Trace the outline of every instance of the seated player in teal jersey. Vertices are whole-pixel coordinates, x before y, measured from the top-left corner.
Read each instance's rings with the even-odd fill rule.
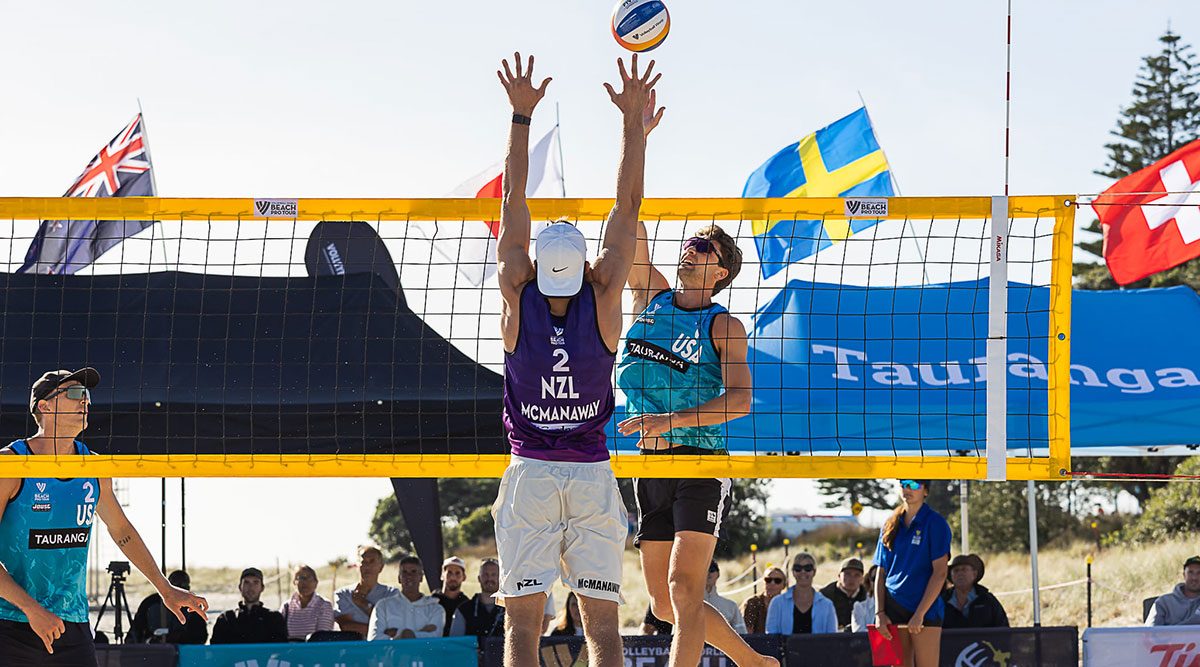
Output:
[[[712,298],[731,283],[741,268],[741,253],[732,237],[713,224],[685,241],[677,270],[677,286],[673,291],[663,274],[652,265],[645,227],[640,223],[633,269],[628,278],[637,315],[627,333],[616,378],[626,397],[626,408],[630,416],[617,425],[622,435],[640,434],[639,447],[643,454],[725,454],[724,423],[749,413],[752,395],[745,326]],[[654,616],[674,625],[670,665],[697,665],[706,641],[726,653],[739,665],[778,665],[777,660],[754,653],[718,610],[705,602],[706,574],[729,506],[731,479],[637,479],[634,484],[640,513],[636,537]]]
[[[6,667],[43,666],[92,666],[97,664],[93,638],[90,630],[86,592],[87,558],[93,520],[97,515],[103,520],[114,542],[159,592],[165,606],[184,624],[186,610],[194,611],[206,619],[207,601],[168,582],[114,495],[111,479],[81,478],[32,478],[28,479],[0,479],[0,664]],[[30,409],[39,428],[34,435],[0,449],[0,455],[87,455],[92,452],[76,438],[87,426],[91,389],[101,381],[98,372],[89,367],[75,371],[50,371],[36,381],[31,390]]]

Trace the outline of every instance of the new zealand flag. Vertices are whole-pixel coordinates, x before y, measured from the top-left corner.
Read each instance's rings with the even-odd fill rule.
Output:
[[[104,220],[47,220],[42,222],[26,254],[24,263],[17,273],[70,274],[83,268],[127,237],[136,234],[151,225],[151,221]],[[152,168],[143,130],[142,115],[138,114],[130,124],[125,128],[93,158],[83,172],[65,193],[64,197],[102,197],[155,196]]]

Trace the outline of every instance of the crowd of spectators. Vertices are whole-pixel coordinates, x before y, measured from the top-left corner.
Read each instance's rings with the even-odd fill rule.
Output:
[[[277,612],[260,602],[264,587],[263,572],[251,566],[242,571],[238,585],[239,605],[217,616],[210,640],[204,620],[194,613],[188,613],[184,624],[166,610],[156,593],[141,601],[131,627],[134,640],[140,643],[204,644],[264,643],[306,640],[315,634],[332,633],[341,639],[390,640],[446,636],[503,637],[505,615],[494,597],[499,587],[499,563],[493,558],[483,559],[476,577],[481,591],[470,598],[461,590],[467,578],[467,564],[459,557],[448,557],[441,565],[443,588],[427,596],[420,590],[425,571],[419,558],[411,555],[400,560],[399,589],[378,582],[385,560],[379,548],[369,545],[358,548],[358,582],[336,590],[334,604],[317,593],[318,577],[314,569],[303,564],[293,571],[293,593]],[[762,576],[762,592],[747,598],[741,607],[716,591],[721,569],[714,560],[710,565],[704,598],[741,633],[811,634],[864,631],[877,612],[873,586],[879,566],[864,571],[864,561],[854,557],[841,561],[837,578],[818,590],[813,583],[818,563],[813,555],[799,552],[791,559],[792,586],[785,570],[770,566]],[[1002,603],[981,583],[986,570],[984,561],[977,554],[961,554],[950,560],[943,600],[945,628],[982,628],[1009,627],[1009,620]],[[1183,581],[1171,592],[1153,600],[1145,625],[1200,625],[1200,556],[1192,556],[1183,563]],[[571,592],[557,616],[553,596],[547,596],[543,633],[552,636],[582,636],[582,624],[577,596]],[[672,624],[657,619],[647,608],[642,634],[671,634]],[[167,578],[173,585],[190,590],[190,576],[177,570]]]

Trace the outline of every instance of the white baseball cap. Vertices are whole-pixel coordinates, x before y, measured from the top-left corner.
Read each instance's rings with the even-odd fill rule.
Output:
[[[582,285],[587,247],[583,234],[573,225],[567,222],[556,222],[546,227],[537,235],[535,245],[535,258],[537,262],[537,283],[539,290],[545,297],[572,297],[579,293]]]
[[[447,567],[456,566],[460,568],[465,572],[466,568],[466,564],[464,560],[455,556],[445,558],[442,564],[442,568],[444,571]]]

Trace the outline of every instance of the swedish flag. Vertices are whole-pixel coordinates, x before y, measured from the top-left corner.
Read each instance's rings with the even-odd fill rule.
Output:
[[[890,196],[894,195],[888,163],[874,135],[867,111],[864,107],[785,148],[773,156],[750,176],[744,188],[742,197],[807,197]],[[752,226],[763,276],[767,278],[784,269],[788,263],[799,261],[878,223],[875,219],[847,220],[785,220],[755,221]]]

